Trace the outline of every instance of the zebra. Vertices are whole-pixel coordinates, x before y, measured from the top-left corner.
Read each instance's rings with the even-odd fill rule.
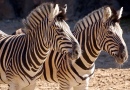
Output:
[[[32,90],[32,86],[40,76],[42,73],[43,62],[45,61],[49,54],[51,50],[56,50],[56,51],[61,53],[67,55],[70,60],[76,60],[81,54],[81,49],[79,44],[77,40],[73,35],[68,25],[65,21],[65,17],[67,6],[63,7],[59,6],[59,4],[49,3],[44,3],[37,7],[33,10],[31,12],[23,21],[25,34],[9,35],[3,32],[0,32],[0,79],[0,83],[5,83],[9,85],[9,90]]]
[[[128,57],[128,54],[127,47],[122,36],[123,32],[120,26],[119,22],[122,15],[123,10],[123,6],[120,10],[116,10],[109,6],[104,6],[90,13],[86,16],[79,20],[74,27],[74,29],[72,32],[73,34],[77,39],[81,47],[82,51],[80,58],[74,61],[70,60],[69,59],[65,54],[62,54],[53,50],[52,50],[47,59],[43,64],[43,75],[39,78],[44,81],[51,82],[59,83],[59,89],[62,90],[88,90],[89,80],[92,76],[94,74],[95,66],[95,62],[98,57],[103,50],[105,51],[115,58],[115,61],[120,65],[127,61]],[[16,33],[14,34],[18,34],[17,32],[24,33],[20,28]]]

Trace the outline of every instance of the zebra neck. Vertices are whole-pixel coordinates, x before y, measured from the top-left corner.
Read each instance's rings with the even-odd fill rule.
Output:
[[[28,38],[29,47],[27,51],[29,51],[27,53],[28,59],[30,63],[31,66],[31,64],[35,67],[29,66],[31,67],[35,69],[35,70],[39,68],[44,61],[45,61],[48,56],[48,55],[50,52],[50,48],[49,48],[45,45],[44,40],[42,37],[43,36],[38,35],[34,35],[34,38],[33,36],[32,38],[33,34],[32,36],[31,34],[31,38],[29,35]]]
[[[84,64],[84,67],[89,68],[91,67],[99,55],[101,51],[101,50],[98,46],[96,42],[98,42],[96,40],[98,39],[96,39],[98,34],[96,33],[97,31],[91,28],[87,28],[87,29],[82,31],[79,33],[75,35],[74,35],[78,40],[78,41],[80,44],[82,50],[82,54],[78,60],[77,59],[76,64],[79,64],[79,66],[83,67]],[[80,65],[81,64],[83,65]]]

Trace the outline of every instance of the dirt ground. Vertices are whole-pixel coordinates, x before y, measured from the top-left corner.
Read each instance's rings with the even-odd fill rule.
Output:
[[[94,75],[90,80],[89,90],[130,90],[130,61],[128,58],[128,60],[120,69],[119,67],[115,62],[113,57],[112,57],[103,51],[96,61],[96,69]],[[22,26],[21,21],[22,20],[2,20],[4,21],[0,21],[0,30],[1,30],[9,34],[10,34]],[[128,53],[130,50],[130,21],[127,20],[123,20],[121,24],[122,27],[124,32],[123,36],[127,45],[128,49]],[[58,90],[58,84],[52,83],[46,83],[42,81],[38,80],[37,82],[37,86],[36,86],[35,90]],[[7,90],[7,85],[3,84],[0,85],[0,90]],[[74,25],[74,22],[70,22],[69,25],[72,26]]]

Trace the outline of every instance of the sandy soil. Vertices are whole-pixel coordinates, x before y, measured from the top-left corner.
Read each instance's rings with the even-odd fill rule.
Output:
[[[115,62],[113,58],[111,56],[104,52],[102,52],[98,59],[96,61],[96,69],[94,75],[90,80],[89,90],[130,90],[130,60],[129,60],[125,63],[124,64],[121,68],[122,69],[118,68],[118,66]],[[0,21],[0,29],[9,34],[10,34],[22,26],[21,21],[21,20],[7,20],[3,21]],[[38,80],[37,82],[37,86],[36,86],[35,90],[58,90],[58,84],[52,83],[46,83],[42,81]],[[124,31],[124,32],[123,36],[126,42],[128,49],[129,52],[130,50],[130,41],[129,43],[130,37],[130,25],[127,25],[125,22],[124,24],[123,22],[122,27]],[[8,86],[4,84],[1,84],[0,86],[0,90],[7,90]],[[72,26],[74,25],[74,22],[70,22],[72,23],[68,23]]]

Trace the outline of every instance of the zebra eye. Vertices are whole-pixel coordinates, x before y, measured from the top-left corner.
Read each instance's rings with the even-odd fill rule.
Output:
[[[58,29],[58,32],[63,32],[63,30],[62,29]]]
[[[46,22],[47,20],[50,24],[51,20],[47,18],[46,18]]]
[[[61,36],[61,40],[66,40],[66,38],[62,37]]]
[[[113,34],[113,32],[112,31],[108,31],[108,34]]]
[[[52,20],[48,20],[49,24],[51,21]]]
[[[62,40],[64,40],[63,36],[61,39]]]

